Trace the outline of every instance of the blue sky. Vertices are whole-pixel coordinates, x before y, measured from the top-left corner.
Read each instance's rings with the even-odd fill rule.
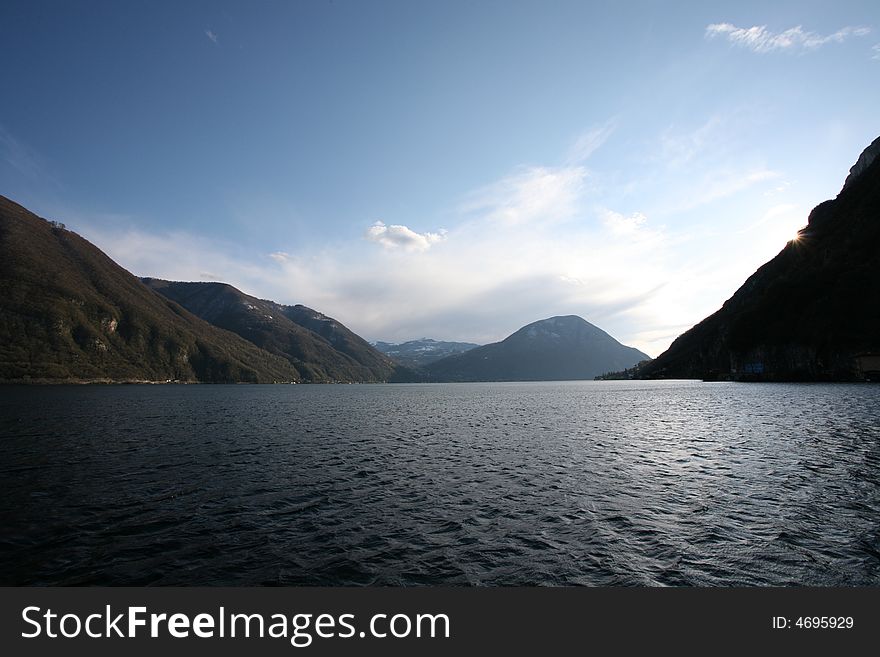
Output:
[[[880,5],[875,2],[347,2],[37,2],[4,2],[0,11],[0,193],[83,234],[134,273],[177,279],[227,281],[258,297],[308,305],[336,317],[368,339],[405,340],[424,336],[485,342],[500,339],[525,323],[556,314],[578,314],[655,357],[681,332],[720,307],[746,277],[783,247],[818,202],[835,196],[862,149],[880,134]]]

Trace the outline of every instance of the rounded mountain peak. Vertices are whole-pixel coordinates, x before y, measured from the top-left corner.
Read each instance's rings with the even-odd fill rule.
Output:
[[[552,317],[534,322],[523,327],[508,338],[539,340],[544,340],[548,339],[555,340],[575,338],[585,334],[604,334],[604,332],[577,315],[553,316]]]

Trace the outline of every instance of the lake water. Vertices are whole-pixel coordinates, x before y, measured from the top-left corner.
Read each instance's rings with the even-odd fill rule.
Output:
[[[880,585],[880,386],[611,381],[489,384],[221,386],[81,386],[0,388],[0,584],[225,585]]]

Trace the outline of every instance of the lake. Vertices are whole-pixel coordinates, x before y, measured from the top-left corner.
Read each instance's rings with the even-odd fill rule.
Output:
[[[715,586],[792,585],[880,585],[880,386],[865,384],[747,384],[686,381],[584,382],[363,385],[225,385],[1,387],[0,392],[0,527],[0,583],[10,585],[680,585]]]

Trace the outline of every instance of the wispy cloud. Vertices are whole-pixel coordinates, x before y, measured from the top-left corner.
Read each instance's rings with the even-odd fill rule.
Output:
[[[212,41],[215,44],[219,44],[219,36],[211,30],[207,28],[204,32],[208,39]]]
[[[445,239],[446,231],[442,229],[437,232],[418,233],[403,225],[386,225],[381,221],[376,221],[367,231],[365,236],[368,240],[380,244],[387,249],[402,249],[406,251],[426,251],[434,244]]]
[[[37,176],[41,168],[35,153],[0,125],[0,155],[6,163],[10,165],[20,173],[27,177],[33,178]]]
[[[0,125],[0,159],[13,169],[28,182],[57,188],[61,185],[47,170],[40,155],[29,146]]]
[[[259,280],[264,269],[272,266],[265,263],[252,262],[237,255],[235,246],[207,237],[183,231],[157,232],[136,228],[131,217],[119,215],[111,222],[107,222],[107,216],[99,215],[91,217],[73,214],[75,229],[131,272],[139,276],[151,276],[173,280],[221,280],[238,283],[247,293],[260,295],[259,285],[252,285],[252,281]],[[70,212],[62,216],[70,217]]]
[[[760,151],[744,152],[742,148],[743,136],[749,134],[756,122],[763,120],[757,111],[735,109],[714,114],[704,121],[693,126],[685,127],[671,126],[665,129],[647,150],[651,153],[650,184],[643,180],[640,189],[642,197],[650,188],[658,190],[661,200],[650,209],[651,216],[664,218],[724,199],[763,182],[777,180],[775,189],[785,184],[781,173],[766,165]],[[664,192],[667,187],[672,193]]]
[[[693,209],[734,195],[760,183],[775,180],[782,176],[779,172],[763,168],[740,170],[723,170],[711,171],[699,178],[695,179],[690,191],[683,194],[676,205],[669,212],[674,213]]]
[[[580,166],[560,167],[530,167],[508,176],[469,195],[461,210],[467,213],[475,213],[490,221],[511,225],[552,222],[570,218],[576,213],[588,171]]]
[[[675,212],[723,198],[778,176],[769,168],[726,147],[731,117],[712,117],[688,130],[667,133],[664,155],[602,178],[614,182],[600,185],[583,165],[522,167],[470,193],[442,219],[450,230],[421,232],[409,226],[378,221],[367,228],[364,238],[293,247],[281,241],[268,252],[244,254],[240,246],[180,233],[152,234],[121,229],[122,222],[103,222],[84,233],[125,266],[139,274],[187,280],[219,278],[257,296],[285,303],[305,303],[337,318],[368,339],[403,340],[424,336],[482,342],[498,340],[530,321],[559,314],[578,314],[596,323],[622,341],[655,356],[680,332],[719,306],[719,291],[730,292],[767,257],[757,253],[751,261],[725,257],[733,248],[745,252],[757,240],[781,240],[798,213],[781,197],[763,225],[751,231],[738,231],[726,203],[717,203],[697,227],[725,237],[693,246],[694,223],[681,223]],[[658,134],[644,151],[662,151]],[[584,153],[603,138],[581,141]],[[669,160],[683,163],[678,168],[667,166]],[[576,141],[567,152],[578,151]]]
[[[773,244],[781,245],[793,238],[798,230],[806,224],[807,214],[798,203],[781,203],[768,208],[761,218],[744,227],[741,232],[751,235],[758,239],[771,239]]]
[[[880,60],[880,43],[873,45],[872,47],[873,56],[872,54],[872,60]]]
[[[285,303],[305,303],[335,317],[369,339],[409,339],[425,335],[482,342],[498,340],[528,322],[558,314],[578,314],[599,324],[618,338],[632,342],[633,313],[637,315],[645,297],[664,278],[657,264],[664,254],[657,241],[648,243],[639,239],[612,239],[592,212],[583,212],[593,220],[562,226],[550,224],[537,231],[533,224],[501,225],[490,218],[491,207],[480,216],[473,217],[446,233],[420,233],[404,226],[373,225],[371,240],[387,248],[366,250],[360,241],[330,243],[308,250],[279,249],[264,255],[245,255],[238,246],[179,232],[155,233],[119,227],[126,222],[98,225],[80,221],[77,228],[124,266],[138,274],[181,280],[198,280],[208,276],[226,281],[251,294]],[[658,348],[645,343],[637,345],[653,354]],[[435,248],[442,236],[444,248]]]
[[[600,125],[593,127],[579,136],[571,146],[566,160],[569,165],[580,164],[584,162],[597,150],[602,147],[616,129],[617,125],[617,119],[612,119]]]
[[[657,155],[667,166],[678,167],[689,163],[696,157],[708,150],[718,151],[731,118],[716,114],[694,129],[683,131],[676,131],[672,126],[661,132]]]
[[[764,192],[764,197],[770,197],[778,195],[784,193],[791,188],[792,184],[790,180],[781,180],[780,183]]]
[[[611,210],[605,209],[600,212],[600,216],[604,225],[610,230],[612,234],[622,237],[635,237],[644,230],[644,226],[647,221],[647,216],[640,212],[635,212],[629,215],[625,215]]]
[[[803,51],[814,50],[830,43],[840,43],[852,37],[865,36],[871,32],[870,28],[861,26],[847,26],[831,34],[824,35],[804,30],[801,25],[779,32],[768,31],[767,26],[754,26],[747,28],[738,27],[729,23],[708,24],[705,33],[706,38],[726,37],[729,42],[757,53],[766,53],[778,51]]]

